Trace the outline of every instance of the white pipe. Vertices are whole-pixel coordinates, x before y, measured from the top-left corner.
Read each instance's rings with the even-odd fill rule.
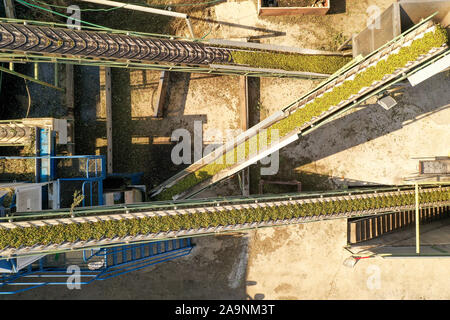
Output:
[[[174,12],[166,10],[157,9],[153,8],[140,6],[113,1],[103,0],[82,0],[80,1],[99,4],[109,6],[122,8],[134,10],[157,14],[169,16],[186,19],[188,18],[187,14]]]

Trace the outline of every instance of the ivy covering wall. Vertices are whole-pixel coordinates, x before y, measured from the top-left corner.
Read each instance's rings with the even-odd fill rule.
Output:
[[[80,240],[99,240],[106,238],[142,235],[153,233],[205,228],[268,221],[276,221],[309,216],[325,216],[333,214],[340,214],[365,210],[389,208],[415,204],[415,196],[413,192],[398,195],[376,194],[371,198],[315,202],[293,205],[293,204],[274,207],[255,208],[238,210],[238,209],[209,212],[198,212],[189,214],[145,217],[141,218],[65,224],[7,229],[0,229],[0,250],[7,247],[16,248],[37,245],[59,244],[65,242],[74,242]],[[450,200],[450,187],[420,193],[419,203],[437,203]]]
[[[333,88],[333,90],[310,102],[304,107],[297,110],[287,117],[275,123],[267,129],[267,144],[270,145],[272,134],[272,130],[278,130],[278,136],[281,138],[294,130],[299,128],[313,118],[328,110],[342,101],[357,93],[362,89],[369,86],[375,81],[379,81],[386,75],[391,74],[398,69],[404,67],[408,62],[417,60],[419,56],[427,53],[434,48],[440,47],[448,41],[446,30],[437,24],[434,32],[428,32],[421,38],[414,40],[409,46],[401,48],[396,54],[390,54],[386,60],[381,60],[375,65],[370,67],[356,75],[353,80],[347,80],[341,85]],[[214,162],[206,165],[195,172],[189,174],[183,178],[171,187],[164,190],[156,196],[158,200],[167,200],[184,191],[211,177],[236,163],[227,163],[226,159],[236,159],[238,153],[236,148],[224,155]],[[244,145],[245,153],[244,158],[247,158],[250,154],[249,140],[247,140]],[[259,135],[256,135],[254,142],[259,140]]]

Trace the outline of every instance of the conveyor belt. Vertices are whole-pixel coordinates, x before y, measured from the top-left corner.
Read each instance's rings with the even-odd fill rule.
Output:
[[[204,189],[234,174],[296,140],[302,135],[306,134],[314,129],[364,101],[381,88],[386,88],[406,75],[413,73],[415,69],[439,55],[448,53],[449,49],[446,44],[433,48],[421,55],[414,61],[410,61],[390,74],[385,74],[381,80],[370,83],[354,94],[342,99],[339,103],[329,106],[327,110],[322,110],[320,114],[316,114],[303,123],[295,123],[290,118],[298,111],[297,118],[303,119],[301,113],[315,113],[307,109],[316,98],[320,98],[342,85],[347,81],[353,79],[380,61],[386,60],[390,55],[394,54],[404,47],[409,45],[414,39],[420,39],[426,34],[436,29],[432,21],[424,22],[404,34],[396,41],[387,45],[350,68],[331,78],[320,85],[314,90],[294,103],[285,108],[243,133],[234,140],[206,156],[152,190],[150,195],[159,197],[163,199],[179,199],[192,197]],[[271,143],[268,146],[248,155],[225,168],[215,165],[216,161],[225,154],[237,153],[248,148],[249,141],[265,130],[269,131],[275,128],[281,127],[281,122],[293,128]],[[218,172],[214,166],[221,168]]]
[[[150,203],[124,207],[91,208],[75,211],[73,218],[70,212],[55,212],[56,216],[51,217],[52,212],[40,213],[38,217],[33,217],[31,213],[26,216],[17,216],[9,218],[12,222],[0,222],[0,233],[3,239],[0,256],[20,255],[103,246],[131,242],[184,237],[249,229],[270,226],[293,224],[330,219],[377,215],[388,212],[415,210],[415,189],[410,186],[400,186],[395,188],[376,188],[350,191],[339,191],[324,193],[303,193],[297,194],[234,199],[206,199],[195,202],[186,201]],[[423,186],[420,191],[420,208],[434,207],[447,209],[450,204],[450,187]],[[22,246],[13,245],[5,247],[5,241],[14,241],[23,236],[25,242]],[[73,241],[66,241],[60,236],[75,232],[79,232]],[[86,235],[90,228],[96,228],[103,225],[103,231],[96,229],[94,239]],[[188,224],[176,226],[180,221],[189,221]],[[161,228],[159,232],[152,231],[154,227]],[[32,246],[25,243],[30,240],[34,241]],[[9,233],[19,231],[18,235]],[[49,228],[56,228],[53,233]],[[55,239],[59,243],[52,243]]]
[[[12,122],[10,123],[0,123],[0,145],[10,145],[25,144],[29,142],[34,136],[36,128]]]
[[[210,42],[201,39],[189,40],[163,38],[153,34],[140,34],[117,30],[80,30],[64,28],[61,24],[54,25],[37,21],[0,19],[0,60],[10,62],[37,62],[64,63],[97,66],[103,66],[217,74],[253,76],[257,77],[268,76],[319,79],[326,78],[349,62],[351,58],[346,53],[290,48],[268,45],[251,46],[245,42],[224,42],[218,41]]]

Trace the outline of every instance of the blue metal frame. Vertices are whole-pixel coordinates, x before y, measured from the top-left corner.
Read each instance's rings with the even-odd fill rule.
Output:
[[[83,197],[85,195],[85,185],[90,184],[90,206],[92,206],[93,197],[92,190],[93,183],[96,182],[98,187],[98,205],[103,205],[103,181],[106,177],[106,165],[105,156],[101,155],[86,155],[64,156],[56,156],[47,153],[51,152],[52,148],[48,148],[48,144],[42,144],[42,141],[50,141],[44,136],[48,133],[41,129],[39,136],[41,142],[39,148],[40,156],[27,156],[23,157],[15,156],[1,156],[0,159],[12,160],[33,159],[38,163],[36,175],[36,181],[39,182],[50,181],[55,180],[56,176],[56,159],[86,159],[86,164],[85,168],[86,172],[85,176],[70,178],[57,178],[58,182],[65,181],[83,181],[82,188]],[[93,175],[90,175],[89,168],[90,162],[94,160],[95,168]],[[101,168],[98,167],[98,160],[101,160]],[[84,199],[82,205],[85,206],[85,202]],[[48,163],[48,165],[43,165],[43,163]],[[58,189],[61,185],[58,183]]]
[[[96,182],[98,187],[98,205],[103,205],[103,181],[106,177],[106,165],[105,156],[102,155],[98,156],[89,155],[91,156],[70,156],[73,157],[79,157],[86,158],[86,167],[85,165],[86,173],[86,177],[80,178],[59,178],[58,181],[83,181],[82,186],[82,193],[83,197],[82,206],[85,207],[85,185],[89,183],[90,189],[89,187],[90,193],[90,206],[93,206],[93,182]],[[94,160],[95,167],[94,176],[90,176],[89,171],[89,165],[91,160]],[[97,159],[101,159],[101,171],[99,176],[98,165]],[[58,188],[61,186],[58,182]]]
[[[55,143],[56,134],[48,129],[44,129],[36,128],[36,150],[37,156],[41,157],[56,156],[55,152],[56,148]],[[36,160],[36,171],[35,175],[36,179],[36,182],[46,182],[54,179],[56,168],[56,164],[54,160],[50,158],[40,158]]]
[[[168,261],[188,255],[192,250],[193,246],[189,237],[184,239],[170,240],[138,244],[134,245],[125,245],[120,247],[104,248],[97,250],[87,250],[83,251],[81,260],[85,264],[95,258],[100,258],[105,265],[97,270],[91,270],[85,267],[80,269],[80,279],[85,278],[86,280],[78,282],[70,282],[74,285],[86,285],[97,280],[105,280],[150,266]],[[15,294],[48,285],[67,285],[67,280],[72,275],[67,273],[67,268],[49,268],[45,266],[46,256],[35,263],[35,266],[30,265],[24,270],[11,274],[0,274],[1,283],[0,290],[8,286],[25,286],[25,288],[16,290],[6,291],[0,291],[0,294]],[[45,278],[50,279],[52,278],[61,279],[60,281],[44,281]],[[35,281],[23,281],[26,279],[38,279]],[[131,256],[131,259],[126,258],[129,252]],[[140,258],[136,258],[139,249]],[[10,260],[10,264],[14,264],[14,260]]]

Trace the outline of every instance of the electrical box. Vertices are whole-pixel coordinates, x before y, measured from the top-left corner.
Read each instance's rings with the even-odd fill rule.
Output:
[[[17,212],[38,211],[42,210],[42,188],[39,184],[39,186],[33,186],[25,188],[16,189],[16,200]]]

